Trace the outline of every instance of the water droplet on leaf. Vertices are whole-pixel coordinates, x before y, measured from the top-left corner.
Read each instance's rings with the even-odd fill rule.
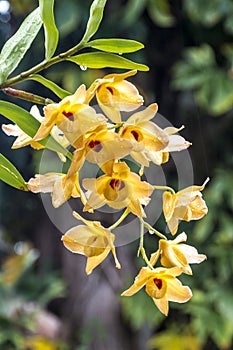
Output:
[[[87,66],[80,65],[80,69],[83,71],[86,71],[87,70]]]

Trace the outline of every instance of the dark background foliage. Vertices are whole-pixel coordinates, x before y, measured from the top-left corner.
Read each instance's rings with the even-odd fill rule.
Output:
[[[120,292],[131,283],[142,263],[136,256],[137,242],[117,249],[124,268],[116,272],[110,257],[87,278],[84,272],[84,258],[67,252],[61,245],[59,232],[46,215],[39,196],[15,190],[4,184],[0,183],[0,256],[2,264],[0,280],[0,347],[5,350],[18,349],[62,349],[79,350],[132,349],[140,350],[149,349],[200,350],[231,349],[233,342],[233,304],[232,273],[233,269],[232,170],[233,42],[233,5],[231,0],[202,1],[198,0],[140,0],[114,1],[108,0],[103,21],[96,37],[113,37],[128,38],[144,42],[145,49],[133,54],[136,61],[148,64],[150,72],[140,72],[132,79],[144,96],[146,105],[155,101],[159,104],[159,112],[175,126],[186,125],[181,134],[194,144],[189,150],[192,161],[196,184],[202,184],[208,175],[211,179],[204,193],[209,209],[208,215],[199,222],[180,226],[189,234],[189,243],[194,245],[209,258],[200,266],[193,266],[194,276],[182,278],[184,282],[191,286],[194,295],[191,301],[184,305],[172,304],[168,318],[162,316],[145,293],[141,292],[130,298],[119,298]],[[64,51],[79,41],[85,29],[91,1],[65,0],[67,2],[57,1],[55,7],[56,22],[60,32],[59,52]],[[45,71],[44,75],[72,92],[83,82],[88,86],[93,80],[113,70],[82,70],[71,64],[62,63]],[[12,161],[27,179],[34,175],[39,157],[29,148],[10,151],[12,139],[0,132],[0,151]],[[0,14],[0,39],[1,45],[17,29],[23,19],[36,5],[29,0],[20,1],[10,0],[11,8],[8,14]],[[21,72],[39,62],[43,55],[43,42],[41,33],[17,70]],[[51,93],[36,82],[23,83],[18,87],[45,97],[51,97]],[[171,163],[166,166],[167,176],[172,185],[177,186]],[[146,243],[148,250],[153,251],[153,237],[148,237]],[[29,110],[30,104],[18,100],[18,104]],[[164,231],[164,224],[161,219],[158,224]],[[7,123],[6,119],[1,116],[1,123]],[[1,92],[1,99],[8,98]]]

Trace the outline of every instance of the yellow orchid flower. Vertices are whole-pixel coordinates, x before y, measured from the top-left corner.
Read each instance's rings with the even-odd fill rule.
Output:
[[[181,267],[186,274],[192,274],[191,268],[189,264],[194,264],[194,263],[198,264],[205,260],[206,256],[202,254],[198,254],[198,252],[196,248],[192,246],[185,244],[179,244],[187,240],[187,235],[183,232],[177,236],[174,240],[170,240],[160,239],[159,243],[159,247],[158,251],[151,255],[150,262],[152,266],[157,262],[158,256],[158,252],[161,258],[161,262],[162,266],[169,268],[174,267]]]
[[[164,215],[170,231],[172,235],[175,235],[178,229],[179,220],[189,221],[201,219],[208,211],[205,201],[202,199],[202,195],[200,191],[202,191],[209,180],[208,177],[202,186],[191,186],[180,191],[174,194],[166,190],[163,194],[163,209]]]
[[[87,257],[86,270],[88,276],[108,255],[110,251],[111,251],[115,260],[116,267],[120,270],[121,266],[117,258],[114,245],[115,235],[111,233],[112,232],[105,228],[97,221],[90,221],[83,218],[77,213],[73,211],[73,214],[77,219],[82,221],[86,225],[80,225],[72,228],[65,233],[61,238],[65,247],[72,252],[84,255]]]
[[[34,148],[37,149],[42,149],[45,147],[36,141],[28,135],[15,124],[3,124],[2,126],[2,130],[4,131],[6,135],[11,136],[15,136],[17,137],[14,142],[12,146],[12,149],[16,149],[29,145]],[[38,107],[35,105],[31,107],[30,113],[31,115],[40,122],[42,122],[43,118],[40,114]]]
[[[16,124],[3,124],[2,126],[2,130],[9,136],[15,136],[17,137],[12,146],[12,149],[16,149],[29,145],[33,148],[36,149],[42,149],[46,147],[36,141],[19,128]],[[55,125],[54,125],[50,132],[54,139],[65,148],[70,145],[70,143],[66,138],[61,130]],[[42,123],[44,119],[45,118],[40,115],[40,111],[36,105],[33,105],[30,111],[30,114],[41,123]],[[64,162],[66,161],[66,157],[61,153],[57,152],[58,155],[60,159]]]
[[[37,174],[36,173],[35,178],[32,178],[28,181],[27,186],[30,191],[34,193],[40,193],[38,192],[47,193],[51,193],[52,197],[52,203],[55,208],[59,207],[71,197],[80,197],[81,191],[78,180],[78,172],[69,177],[65,174],[57,173],[48,173],[43,175]]]
[[[91,100],[95,94],[99,105],[102,110],[113,122],[117,123],[121,123],[121,118],[120,111],[131,111],[136,109],[143,104],[143,97],[139,93],[136,87],[131,83],[125,80],[127,78],[136,74],[137,73],[136,69],[128,72],[120,74],[110,74],[101,79],[96,80],[90,87],[87,91],[87,99]]]
[[[190,142],[186,141],[183,137],[179,135],[174,135],[184,128],[183,125],[181,128],[169,127],[168,127],[163,130],[168,136],[168,143],[166,147],[163,150],[159,151],[147,150],[146,155],[147,158],[151,161],[157,165],[160,165],[167,162],[169,158],[169,154],[170,152],[174,152],[181,151],[188,148],[191,144]]]
[[[118,133],[113,132],[108,130],[106,126],[99,126],[95,131],[88,134],[82,136],[75,144],[76,149],[74,152],[74,156],[68,173],[68,177],[80,169],[85,159],[86,159],[90,162],[98,164],[100,168],[104,163],[113,159],[118,159],[123,157],[129,154],[133,146],[130,141],[121,139]]]
[[[55,124],[57,125],[60,130],[61,130],[72,145],[73,145],[78,138],[82,135],[91,130],[93,130],[98,126],[106,123],[106,118],[102,115],[96,113],[95,109],[89,106],[86,101],[86,90],[85,85],[81,85],[74,94],[66,97],[58,103],[50,104],[44,107],[44,111],[45,117],[42,122],[40,127],[34,137],[34,140],[37,141],[42,139],[46,137],[50,132]]]
[[[136,161],[144,166],[149,166],[149,160],[155,161],[153,154],[166,148],[169,142],[168,135],[158,126],[154,123],[150,121],[154,116],[158,110],[158,106],[155,102],[145,109],[134,114],[130,116],[128,120],[124,124],[124,126],[120,128],[119,133],[121,137],[130,140],[133,144],[133,149],[130,154]]]
[[[181,282],[175,277],[178,276],[182,273],[182,269],[177,267],[171,268],[169,269],[160,267],[152,270],[147,267],[143,267],[135,279],[134,284],[120,295],[125,296],[131,296],[137,292],[145,286],[147,294],[152,298],[155,304],[162,313],[167,316],[169,309],[169,301],[181,303],[187,302],[192,296],[192,292],[188,286],[183,286]]]
[[[98,208],[106,204],[113,208],[118,209],[126,207],[134,214],[141,217],[145,217],[146,215],[142,207],[142,204],[147,205],[150,199],[149,197],[153,191],[153,186],[146,182],[142,182],[137,174],[130,172],[130,168],[123,162],[116,163],[111,161],[106,163],[102,168],[105,174],[96,179],[94,178],[87,178],[83,180],[83,185],[90,193],[83,211],[87,211]]]

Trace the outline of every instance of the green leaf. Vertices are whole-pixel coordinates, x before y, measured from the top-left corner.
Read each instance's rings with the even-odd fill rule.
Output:
[[[174,18],[171,13],[170,6],[167,0],[150,0],[148,3],[148,12],[153,21],[158,25],[162,27],[170,27],[174,25]]]
[[[40,16],[40,9],[39,7],[28,15],[21,25],[17,31],[5,44],[2,49],[0,56],[0,84],[4,82],[12,71],[16,68],[30,47],[32,43],[40,29],[42,24],[42,20]]]
[[[11,162],[0,153],[0,179],[9,185],[16,188],[21,190],[28,191],[25,181],[19,172]]]
[[[121,19],[121,26],[125,27],[125,26],[129,28],[131,26],[137,21],[142,14],[147,4],[147,0],[128,0],[124,6],[124,11],[123,15]]]
[[[43,22],[45,37],[45,56],[46,60],[50,59],[53,55],[57,47],[59,37],[59,33],[55,23],[54,14],[54,0],[39,0],[39,3],[41,11],[41,15]]]
[[[88,43],[88,47],[89,46],[96,49],[108,52],[119,53],[124,53],[135,52],[145,47],[142,43],[132,40],[124,39],[112,38],[110,39],[100,39],[94,40]]]
[[[188,1],[184,1],[184,9],[193,23],[194,22],[199,23],[206,27],[212,27],[218,23],[225,14],[225,10],[227,7],[227,0],[224,4],[224,2],[220,0],[205,1],[204,3],[202,0],[190,0]]]
[[[212,75],[207,77],[205,82],[200,86],[199,90],[196,91],[195,96],[198,103],[201,107],[206,109],[209,113],[215,116],[221,115],[221,114],[225,113],[231,109],[233,105],[233,83],[231,79],[226,75],[226,73],[217,68],[212,71]]]
[[[225,72],[218,70],[215,75],[213,80],[212,78],[212,87],[216,84],[215,88],[213,88],[212,95],[212,101],[211,110],[214,115],[219,115],[224,113],[232,109],[233,105],[233,81]]]
[[[96,33],[98,29],[100,24],[103,17],[103,13],[105,5],[107,1],[108,0],[94,0],[91,6],[90,11],[89,19],[87,25],[85,33],[82,39],[82,42],[88,42],[92,36]]]
[[[202,44],[201,46],[197,47],[192,47],[187,49],[184,54],[186,59],[189,64],[195,68],[200,68],[205,69],[211,67],[213,67],[216,63],[214,51],[210,45],[206,44]]]
[[[91,68],[104,68],[109,67],[113,68],[132,69],[136,69],[142,71],[148,71],[149,67],[143,64],[136,63],[120,56],[108,53],[94,52],[90,53],[86,53],[71,57],[66,60],[68,60],[73,62],[81,66],[83,66]]]
[[[212,70],[195,69],[195,68],[187,63],[182,61],[174,65],[173,70],[173,76],[172,87],[176,89],[181,90],[194,89],[201,86],[207,79],[210,74],[212,75]]]
[[[49,80],[38,74],[33,74],[35,75],[31,75],[26,79],[28,80],[32,80],[36,81],[40,83],[46,87],[50,90],[60,98],[62,99],[71,94],[71,93],[66,90],[63,89],[53,82],[54,81]]]
[[[34,118],[31,114],[22,108],[12,103],[4,101],[0,101],[0,113],[4,115],[4,116],[18,125],[20,129],[24,131],[28,135],[33,138],[37,131],[40,125],[39,121]],[[47,148],[53,151],[61,153],[68,157],[70,159],[72,159],[72,155],[56,141],[54,140],[52,136],[47,136],[47,137],[39,142],[39,143],[43,145]]]

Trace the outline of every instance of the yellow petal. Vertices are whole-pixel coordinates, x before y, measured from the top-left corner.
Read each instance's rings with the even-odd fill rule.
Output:
[[[147,159],[148,159],[157,165],[160,165],[167,162],[169,159],[169,154],[168,152],[160,151],[155,151],[149,150],[151,151],[146,150],[145,152]]]
[[[138,112],[131,115],[127,121],[127,124],[140,124],[143,122],[149,121],[150,120],[154,117],[158,110],[158,105],[155,103],[153,103],[146,108],[141,111]]]
[[[203,185],[200,186],[196,185],[190,186],[182,190],[178,191],[179,197],[184,194],[188,192],[188,193],[191,192],[189,193],[194,193],[193,195],[195,196],[196,194],[193,192],[199,192],[203,190],[204,190],[204,189],[206,185],[209,181],[211,179],[207,178],[203,184]]]
[[[74,211],[72,212],[74,213],[72,213],[75,218],[81,221],[87,225],[87,226],[94,227],[99,229],[100,226],[101,228],[101,223],[99,221],[89,220],[88,220],[84,218],[78,213]],[[99,230],[98,233],[101,234],[101,230]],[[107,231],[107,229],[104,229],[104,231]]]
[[[191,289],[187,286],[183,286],[181,282],[176,278],[169,280],[169,282],[167,286],[167,299],[170,301],[179,302],[177,303],[182,303],[186,302],[192,297],[192,293]]]
[[[155,265],[158,260],[160,254],[160,250],[157,250],[155,253],[151,254],[150,261],[150,263],[153,267]]]
[[[167,127],[163,130],[168,134],[166,135],[172,135],[177,133],[185,128],[185,127],[183,124],[180,128],[171,127]]]
[[[86,151],[84,147],[83,149],[80,149],[73,152],[73,158],[69,169],[68,172],[67,176],[70,177],[74,175],[74,174],[80,170],[85,160],[85,155]]]
[[[208,213],[208,209],[204,200],[199,196],[198,196],[190,203],[189,207],[191,211],[191,215],[189,216],[187,221],[192,220],[197,220],[201,218]]]
[[[60,206],[66,201],[70,198],[78,176],[76,172],[75,174],[68,178],[67,175],[64,176],[56,180],[54,184],[52,195],[52,203],[55,208],[59,207]]]
[[[187,141],[182,137],[178,135],[172,135],[170,136],[169,137],[169,142],[167,146],[164,150],[164,151],[168,152],[181,151],[188,148],[188,147],[192,145],[191,143]]]
[[[131,151],[130,154],[133,159],[140,164],[144,166],[148,167],[149,165],[148,157],[146,156],[144,152],[137,152]]]
[[[28,182],[27,185],[28,189],[34,193],[38,193],[40,192],[45,193],[52,192],[54,184],[57,180],[61,179],[66,174],[52,173],[48,173],[43,175],[37,174],[36,173],[35,178],[31,178]]]
[[[2,124],[2,129],[8,137],[9,136],[19,136],[22,132],[22,130],[15,124]]]
[[[79,225],[74,227],[69,230],[62,236],[62,240],[67,249],[75,253],[86,255],[85,248],[89,247],[98,248],[105,248],[108,243],[104,239],[100,240],[96,240],[95,237],[97,238],[100,237],[105,238],[104,232],[102,232],[101,228],[97,229],[93,227],[89,226],[81,225]],[[88,253],[88,255],[94,255],[89,253]]]
[[[121,294],[123,296],[130,296],[134,294],[140,290],[146,283],[146,282],[151,276],[151,271],[149,268],[145,267],[143,267],[140,271],[138,275],[136,277],[133,285]]]
[[[110,251],[110,249],[105,249],[101,255],[100,253],[100,255],[87,258],[86,269],[86,274],[88,275],[92,273],[93,269],[97,267],[108,255]]]
[[[207,259],[206,255],[202,254],[199,254],[196,248],[192,246],[184,244],[180,244],[179,246],[179,250],[184,254],[186,258],[188,263],[191,264],[195,263],[198,264],[202,262]]]
[[[127,206],[128,209],[135,215],[139,217],[142,217],[146,218],[146,215],[139,200],[138,199],[134,199],[132,197],[128,205]]]
[[[171,218],[173,214],[175,208],[176,200],[177,202],[176,196],[171,193],[172,192],[166,191],[163,194],[163,212],[167,222],[168,221],[171,219]]]
[[[57,115],[57,104],[50,104],[45,107],[44,108],[45,117],[42,122],[37,132],[33,138],[36,141],[38,141],[44,138],[49,135],[50,132],[55,124]]]
[[[137,72],[137,70],[132,70],[130,71],[118,74],[115,73],[106,75],[103,79],[112,79],[114,81],[120,81],[125,79],[136,74]]]
[[[128,177],[128,181],[133,185],[133,195],[134,197],[139,199],[147,197],[149,197],[152,193],[154,189],[153,186],[148,183],[144,181],[141,181],[139,176],[138,175],[134,173],[130,173]]]
[[[16,149],[29,145],[36,149],[42,149],[45,147],[39,143],[35,141],[29,136],[20,129],[17,125],[11,124],[3,124],[2,126],[2,130],[9,136],[17,136],[17,137],[12,146],[12,149]]]
[[[179,219],[176,217],[172,217],[168,222],[167,220],[167,224],[170,231],[172,235],[175,235],[178,229]]]
[[[153,300],[156,306],[157,306],[161,313],[162,313],[166,316],[168,315],[169,307],[168,301],[165,296],[164,298],[159,299],[153,298]]]
[[[169,246],[168,244],[167,247],[166,247],[164,243],[162,245],[160,241],[160,247],[162,251],[161,258],[161,264],[166,267],[174,267],[172,266],[184,267],[188,266],[188,262],[186,258],[185,253],[184,255],[177,245],[173,245]]]

